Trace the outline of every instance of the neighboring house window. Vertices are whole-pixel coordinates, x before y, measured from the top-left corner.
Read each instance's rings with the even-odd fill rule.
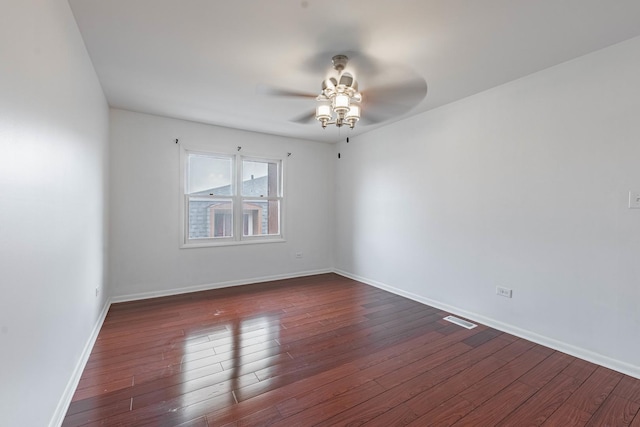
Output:
[[[218,154],[185,150],[183,154],[184,177],[183,210],[184,223],[183,246],[204,246],[278,240],[282,240],[282,206],[283,202],[282,181],[282,160],[261,158],[237,155]]]

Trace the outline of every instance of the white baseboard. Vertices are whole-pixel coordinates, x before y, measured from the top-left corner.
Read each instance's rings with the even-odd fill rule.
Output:
[[[90,335],[71,377],[68,382],[63,394],[60,399],[53,416],[48,427],[60,427],[63,421],[81,377],[105,319],[112,301],[107,299]]]
[[[219,289],[229,287],[246,285],[294,278],[321,274],[332,273],[334,269],[323,269],[293,273],[278,275],[258,277],[254,278],[214,283],[205,284],[159,291],[154,291],[132,294],[116,296],[112,297],[111,302],[115,303],[133,301],[161,297],[208,290]]]
[[[570,355],[608,368],[633,377],[640,379],[640,366],[633,365],[610,357],[545,336],[472,312],[437,301],[370,279],[337,269],[333,269],[335,273],[390,292],[433,307],[443,310],[470,320],[536,343]]]

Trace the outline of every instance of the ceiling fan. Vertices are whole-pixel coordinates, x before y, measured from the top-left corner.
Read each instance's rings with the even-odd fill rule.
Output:
[[[332,69],[322,82],[320,94],[314,94],[279,88],[267,88],[267,95],[312,98],[316,100],[315,111],[308,112],[290,120],[301,124],[318,121],[324,129],[331,124],[339,127],[346,126],[353,129],[360,120],[365,123],[378,123],[404,114],[420,103],[427,93],[427,85],[425,79],[404,67],[393,64],[384,64],[373,66],[374,61],[359,54],[353,54],[363,67],[358,69],[356,64],[353,68],[349,64],[349,57],[346,53],[332,56]],[[383,85],[367,87],[360,92],[356,74],[363,77],[363,81],[382,81]],[[389,71],[401,69],[401,73],[394,73]]]

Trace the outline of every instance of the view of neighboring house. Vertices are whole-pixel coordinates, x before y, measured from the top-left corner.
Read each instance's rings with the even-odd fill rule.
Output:
[[[220,237],[228,237],[232,236],[233,227],[232,202],[228,197],[218,199],[214,196],[228,196],[231,192],[230,186],[226,185],[189,194],[193,196],[202,196],[202,198],[192,197],[189,206],[189,239]],[[268,176],[256,177],[252,175],[250,179],[243,181],[242,196],[257,199],[243,202],[243,236],[271,234],[278,234],[277,226],[270,229],[269,222],[270,204],[277,204],[277,202],[259,199],[268,195]]]

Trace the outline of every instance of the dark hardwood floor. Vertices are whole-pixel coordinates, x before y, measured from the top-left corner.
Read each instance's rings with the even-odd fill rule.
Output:
[[[83,374],[64,421],[65,426],[95,425],[114,426],[348,426],[445,426],[543,425],[548,426],[640,426],[640,380],[601,367],[482,325],[470,331],[441,319],[448,313],[333,274],[316,276],[112,305]]]

